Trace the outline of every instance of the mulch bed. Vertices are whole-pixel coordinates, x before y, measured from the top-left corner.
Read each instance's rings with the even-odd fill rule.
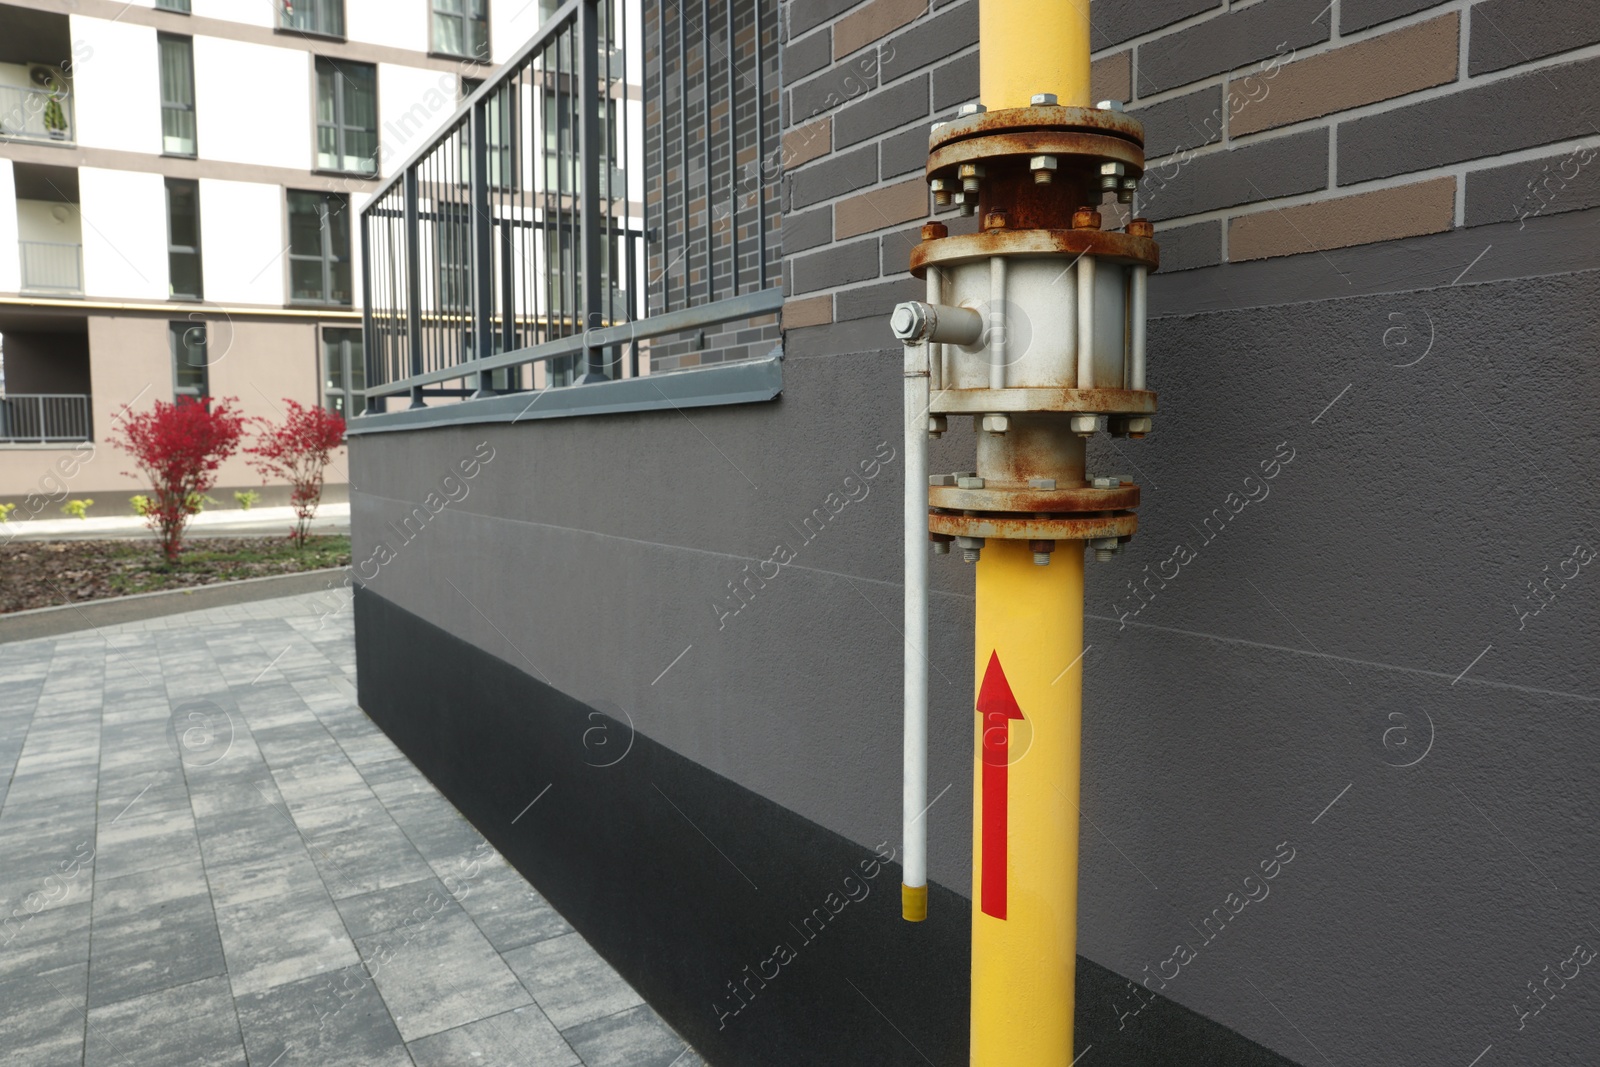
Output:
[[[195,538],[188,541],[178,563],[169,569],[153,540],[30,542],[15,541],[0,547],[0,613],[10,612],[103,598],[349,565],[351,545],[347,536],[312,536],[301,550],[282,537]]]

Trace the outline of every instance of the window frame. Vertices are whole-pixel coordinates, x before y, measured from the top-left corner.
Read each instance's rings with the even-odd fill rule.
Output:
[[[293,33],[340,41],[345,40],[347,23],[344,0],[300,0],[306,9],[313,12],[312,21],[319,23],[311,27],[293,25],[290,21],[295,0],[279,0],[279,17],[275,28],[279,32]],[[335,14],[333,18],[317,18],[318,14],[325,16],[331,11]],[[328,23],[335,23],[334,28],[329,28]]]
[[[319,335],[322,382],[322,405],[325,409],[339,413],[348,421],[363,414],[366,410],[365,383],[365,354],[362,329],[358,327],[339,327],[323,326]],[[331,342],[336,345],[340,362],[337,389],[332,384],[329,360],[331,334],[351,334]],[[361,382],[359,390],[352,382],[352,371],[359,367]]]
[[[465,59],[486,64],[491,63],[492,45],[490,37],[489,0],[454,0],[463,9],[458,12],[441,10],[441,6],[452,0],[429,0],[429,38],[431,54],[456,59]],[[465,50],[458,52],[448,50],[440,45],[440,19],[458,20],[459,31]],[[481,25],[482,49],[480,53],[472,52],[467,30],[474,24]],[[481,16],[471,13],[474,8],[481,9]]]
[[[164,179],[167,217],[167,243],[169,274],[169,298],[200,300],[204,298],[203,262],[200,195],[198,180],[175,178],[169,176]],[[177,244],[174,239],[173,212],[173,191],[179,187],[186,187],[192,193],[193,213],[193,224],[195,243],[191,246]],[[193,256],[195,267],[196,293],[180,293],[176,291],[172,266],[175,256]]]
[[[188,15],[192,14],[192,5],[191,0],[155,0],[155,10]]]
[[[376,178],[379,172],[378,68],[376,64],[344,60],[318,54],[313,62],[313,171]],[[348,106],[346,93],[355,80],[346,75],[345,68],[362,68],[370,73],[372,124],[370,129],[353,125],[346,121]],[[347,149],[347,137],[352,131],[368,133],[372,138],[373,150],[365,169],[351,169],[343,164],[352,155]],[[329,75],[334,93],[331,108],[334,116],[331,122],[323,121],[322,112],[324,75]],[[322,132],[326,128],[334,131],[334,165],[329,165],[323,161]]]
[[[319,190],[285,189],[284,216],[288,230],[285,259],[288,276],[286,291],[287,304],[301,306],[352,307],[355,286],[353,236],[350,230],[350,208],[348,194]],[[295,197],[315,197],[319,206],[319,255],[294,251],[293,218]],[[296,295],[294,265],[298,262],[317,262],[321,264],[323,297],[313,299]],[[335,215],[341,218],[345,226],[345,255],[342,260],[336,254],[332,228]],[[333,297],[337,284],[335,278],[340,263],[347,267],[347,299],[340,300]],[[338,211],[329,211],[329,204],[335,200],[342,205]]]
[[[209,340],[207,323],[193,320],[171,320],[168,324],[174,400],[186,397],[203,400],[209,396]],[[195,346],[202,354],[202,359],[198,366],[199,383],[197,387],[184,387],[180,371],[180,346],[186,351],[192,351]],[[194,330],[200,331],[200,345],[190,346],[185,337]],[[186,365],[192,369],[197,366],[190,358]]]
[[[157,34],[158,46],[158,76],[162,122],[162,156],[178,158],[198,158],[198,144],[197,99],[192,36],[161,32]],[[167,58],[169,45],[181,45],[186,51],[188,100],[169,100],[167,96]],[[168,134],[168,115],[188,115],[190,147],[188,151],[176,150],[169,146],[169,139],[178,139],[179,135]]]

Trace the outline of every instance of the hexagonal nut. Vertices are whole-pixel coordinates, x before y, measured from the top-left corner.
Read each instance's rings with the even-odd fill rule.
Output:
[[[980,102],[963,104],[959,109],[958,114],[964,116],[985,113],[987,109],[985,105]]]
[[[1041,155],[1031,157],[1029,162],[1030,170],[1057,170],[1059,162],[1057,157],[1052,155]]]
[[[1051,93],[1039,93],[1032,95],[1030,102],[1031,106],[1058,106],[1058,98],[1057,94]]]
[[[1103,100],[1096,103],[1096,109],[1120,112],[1125,112],[1125,107],[1124,102],[1115,100]]]
[[[1053,478],[1030,478],[1028,481],[1029,488],[1037,490],[1053,490],[1057,488],[1057,481]]]
[[[1124,163],[1112,161],[1102,163],[1099,172],[1102,176],[1113,176],[1120,177],[1125,174],[1126,169]]]
[[[986,486],[983,478],[974,476],[965,476],[957,478],[957,487],[964,489],[982,489]]]
[[[1070,429],[1072,433],[1082,436],[1088,436],[1105,428],[1105,417],[1100,415],[1077,414],[1070,417]]]
[[[958,471],[953,473],[953,477],[957,479],[976,477],[976,471]]]
[[[925,241],[941,239],[948,236],[948,227],[942,222],[935,221],[924,224],[921,229],[921,239]]]
[[[1097,476],[1092,479],[1092,486],[1097,489],[1114,489],[1120,487],[1121,481],[1119,477],[1115,476]]]
[[[928,418],[927,431],[931,434],[942,434],[948,430],[948,418],[944,415],[930,415]]]
[[[994,434],[1005,434],[1009,428],[1009,417],[1004,414],[986,414],[981,417],[981,430]]]
[[[933,474],[928,477],[930,487],[950,486],[954,486],[957,481],[956,476],[952,474]]]
[[[1072,224],[1074,229],[1100,230],[1102,223],[1102,215],[1091,207],[1080,207],[1073,213]]]
[[[1138,217],[1129,220],[1125,228],[1127,233],[1131,236],[1149,239],[1154,236],[1154,226],[1149,219]]]
[[[964,180],[972,178],[981,178],[984,174],[984,167],[980,164],[976,164],[968,163],[966,164],[960,164],[958,168],[958,176]]]
[[[1132,416],[1127,421],[1127,432],[1131,434],[1146,434],[1151,432],[1153,421],[1150,416]]]
[[[982,226],[984,230],[1006,229],[1008,219],[1005,210],[994,210],[986,213],[983,219]]]

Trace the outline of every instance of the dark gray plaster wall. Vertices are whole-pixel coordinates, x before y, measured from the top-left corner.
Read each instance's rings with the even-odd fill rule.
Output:
[[[1480,1065],[1588,1063],[1600,986],[1586,971],[1520,1027],[1513,1005],[1535,1006],[1526,985],[1560,969],[1581,940],[1599,948],[1595,766],[1600,763],[1600,567],[1575,565],[1575,546],[1600,551],[1596,482],[1600,270],[1519,279],[1492,272],[1494,228],[1479,228],[1484,258],[1453,286],[1460,233],[1407,245],[1418,272],[1361,295],[1316,254],[1274,262],[1296,279],[1285,302],[1253,307],[1250,288],[1207,285],[1200,270],[1152,306],[1203,308],[1151,323],[1151,377],[1162,407],[1150,439],[1096,448],[1096,470],[1132,473],[1145,488],[1140,533],[1119,561],[1089,568],[1080,953],[1136,980],[1166,969],[1179,943],[1195,956],[1161,992],[1297,1061],[1463,1066],[1492,1045]],[[357,572],[382,538],[396,551],[369,588],[761,794],[866,846],[899,838],[899,457],[807,544],[798,528],[885,441],[898,448],[899,362],[868,323],[790,334],[783,397],[764,405],[378,435],[350,448]],[[932,790],[951,786],[930,812],[932,877],[964,893],[970,864],[971,573],[947,557],[934,564]],[[403,544],[390,526],[483,441],[496,451],[467,493]],[[1252,904],[1207,942],[1202,923],[1287,843],[1295,856]],[[797,557],[719,629],[716,602],[781,541]],[[971,439],[961,428],[934,446],[933,470],[966,465]],[[1571,264],[1572,246],[1533,224],[1554,263]],[[1553,577],[1538,615],[1527,583]],[[1563,218],[1580,233],[1594,221],[1582,212]],[[1293,452],[1266,481],[1261,464]]]

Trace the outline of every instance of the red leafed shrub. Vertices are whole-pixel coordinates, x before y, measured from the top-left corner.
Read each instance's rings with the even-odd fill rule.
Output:
[[[332,451],[344,442],[346,425],[342,415],[317,407],[306,407],[286,398],[287,414],[282,424],[267,423],[254,444],[245,447],[251,463],[264,477],[281,479],[291,485],[290,501],[296,512],[297,523],[289,536],[302,547],[309,534],[309,525],[319,503],[324,481],[324,472]]]
[[[177,562],[187,519],[201,510],[205,493],[214,486],[219,465],[237,450],[245,422],[234,410],[235,398],[219,400],[180,397],[175,404],[157,400],[151,411],[127,415],[111,434],[111,443],[132,456],[141,476],[151,485],[152,497],[145,514],[149,527],[157,532],[162,552],[169,563]]]

